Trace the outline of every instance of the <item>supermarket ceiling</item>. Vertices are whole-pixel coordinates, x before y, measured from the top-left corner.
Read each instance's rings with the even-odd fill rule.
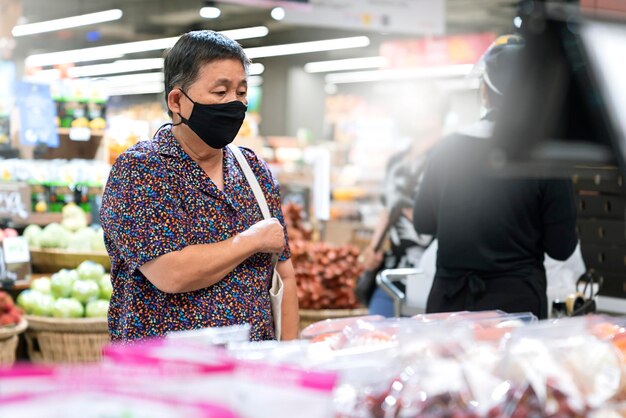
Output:
[[[244,47],[252,47],[344,37],[356,34],[370,36],[371,46],[356,50],[344,50],[339,54],[317,53],[316,58],[353,57],[377,54],[377,47],[381,40],[391,38],[414,37],[420,35],[392,32],[385,34],[375,31],[353,28],[348,30],[342,27],[324,28],[314,22],[298,22],[276,21],[271,16],[271,0],[226,0],[211,2],[194,0],[22,0],[24,23],[37,22],[112,9],[122,9],[123,17],[119,20],[83,27],[17,38],[14,58],[19,61],[28,55],[175,36],[190,30],[202,29],[225,30],[263,25],[269,28],[269,35],[240,41]],[[517,11],[517,2],[510,0],[439,0],[445,9],[442,25],[446,34],[454,34],[489,31],[500,33],[509,32],[512,28],[512,23]],[[206,19],[200,16],[199,9],[212,2],[221,9],[221,16],[216,19]],[[430,2],[434,5],[438,0],[386,0],[391,3],[413,5],[417,2]],[[149,53],[133,54],[133,58],[161,56],[157,50]],[[336,2],[352,5],[374,0],[332,0]],[[264,4],[264,7],[250,4]]]

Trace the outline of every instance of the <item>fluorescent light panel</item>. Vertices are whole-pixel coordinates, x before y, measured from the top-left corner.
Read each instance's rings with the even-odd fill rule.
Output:
[[[370,42],[369,38],[365,36],[358,36],[356,37],[342,38],[325,40],[268,46],[249,48],[245,50],[247,56],[251,59],[308,53],[334,50],[355,48],[368,46]]]
[[[262,85],[263,81],[263,77],[258,75],[254,76],[252,76],[248,77],[247,82],[248,80],[248,87],[257,87]]]
[[[388,63],[386,57],[376,56],[374,57],[368,57],[336,60],[312,62],[305,64],[304,70],[309,73],[313,73],[337,71],[363,69],[385,67]]]
[[[262,74],[264,71],[264,65],[260,63],[251,63],[249,67],[248,74],[249,76],[253,76]]]
[[[118,58],[126,54],[158,50],[163,50],[172,47],[180,37],[170,37],[151,40],[126,43],[81,49],[32,55],[27,57],[25,61],[26,66],[45,66],[66,63],[102,60]],[[269,31],[267,27],[262,26],[223,31],[219,32],[232,39],[237,40],[266,36]]]
[[[219,17],[221,15],[221,11],[219,8],[215,7],[202,7],[199,12],[200,16],[204,18],[210,19],[214,19]]]
[[[136,74],[126,75],[107,77],[102,79],[104,81],[110,86],[128,86],[145,84],[154,83],[164,83],[164,72],[153,72],[151,73],[140,73]]]
[[[325,82],[334,84],[368,82],[418,79],[460,77],[469,75],[473,67],[473,64],[463,64],[461,65],[455,65],[439,67],[419,68],[396,69],[363,71],[340,73],[332,73],[325,76]]]
[[[149,59],[119,60],[111,63],[78,67],[72,67],[68,69],[68,75],[75,78],[84,77],[90,77],[113,74],[158,69],[163,69],[164,58],[151,58]]]
[[[13,37],[18,37],[72,28],[111,21],[120,19],[124,15],[121,9],[113,9],[100,12],[93,13],[46,21],[15,26],[12,31]]]
[[[108,93],[111,96],[131,95],[146,94],[156,94],[164,92],[164,87],[163,83],[146,83],[148,84],[120,86],[118,87],[113,86],[109,88]]]

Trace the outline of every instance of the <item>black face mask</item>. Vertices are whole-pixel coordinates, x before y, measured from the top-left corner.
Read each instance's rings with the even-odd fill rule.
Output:
[[[244,103],[237,101],[221,104],[213,104],[211,105],[198,103],[192,100],[184,91],[180,90],[193,104],[193,110],[188,120],[179,114],[181,121],[177,125],[184,123],[209,146],[215,149],[222,149],[233,141],[237,134],[244,120],[247,107]]]

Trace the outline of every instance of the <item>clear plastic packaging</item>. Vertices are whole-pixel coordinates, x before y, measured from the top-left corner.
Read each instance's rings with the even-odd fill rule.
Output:
[[[342,331],[347,326],[353,325],[360,322],[365,323],[381,321],[385,319],[383,316],[377,315],[370,315],[366,316],[352,317],[347,318],[331,319],[322,320],[309,325],[302,330],[300,336],[303,339],[310,340],[313,342],[318,342],[330,337]]]
[[[172,332],[167,334],[166,339],[181,340],[188,343],[199,344],[210,346],[225,346],[230,343],[247,342],[249,341],[251,326],[247,324],[222,327],[214,327]]]
[[[225,407],[207,402],[193,401],[194,402],[160,396],[132,394],[111,390],[79,389],[75,388],[69,397],[67,392],[59,389],[50,392],[18,396],[0,399],[0,416],[7,417],[34,418],[90,418],[113,417],[140,418],[236,418],[240,416]]]

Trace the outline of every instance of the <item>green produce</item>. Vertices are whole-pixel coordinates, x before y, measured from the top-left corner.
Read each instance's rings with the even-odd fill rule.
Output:
[[[105,270],[103,266],[90,260],[86,260],[81,263],[76,270],[80,279],[85,280],[90,280],[99,281],[104,274]]]
[[[106,251],[106,248],[104,238],[104,233],[102,229],[103,228],[98,228],[95,235],[92,238],[91,243],[91,247],[93,251]]]
[[[43,248],[56,248],[63,249],[67,247],[69,240],[69,232],[58,223],[51,223],[44,228],[40,236],[40,246]]]
[[[40,239],[43,229],[38,225],[33,224],[26,227],[24,230],[22,235],[26,238],[30,247],[34,247],[36,248],[40,246]]]
[[[62,269],[58,272],[52,275],[50,282],[51,290],[52,295],[57,298],[66,298],[71,296],[73,287],[75,281],[79,279],[78,274],[75,270]]]
[[[104,274],[101,278],[98,284],[99,284],[100,291],[99,298],[107,301],[111,299],[112,293],[113,290],[111,281],[110,276],[109,274]]]
[[[100,290],[98,285],[95,281],[89,280],[78,280],[74,282],[71,297],[86,305],[90,301],[98,299],[99,294]]]
[[[52,311],[52,316],[56,318],[79,318],[84,316],[84,310],[83,306],[80,302],[75,299],[71,298],[60,298],[55,301]]]
[[[30,287],[33,291],[34,290],[38,291],[44,294],[50,294],[51,292],[51,279],[47,277],[43,277],[36,279],[32,280]]]
[[[63,207],[62,212],[62,226],[69,231],[74,232],[86,227],[87,225],[87,220],[85,212],[78,206],[74,203],[68,203]]]
[[[89,227],[85,227],[71,234],[70,235],[67,248],[69,250],[79,252],[87,252],[91,251],[91,244],[93,237],[96,233],[94,229]]]
[[[107,317],[108,314],[109,302],[104,300],[96,300],[88,303],[86,309],[86,316],[92,318]]]
[[[32,314],[39,316],[51,316],[55,300],[50,294],[42,294],[39,292],[41,296],[36,299],[32,307]]]
[[[18,305],[28,314],[32,314],[34,306],[38,303],[38,299],[40,299],[43,294],[41,292],[34,290],[28,289],[23,291],[18,295],[17,300]]]

